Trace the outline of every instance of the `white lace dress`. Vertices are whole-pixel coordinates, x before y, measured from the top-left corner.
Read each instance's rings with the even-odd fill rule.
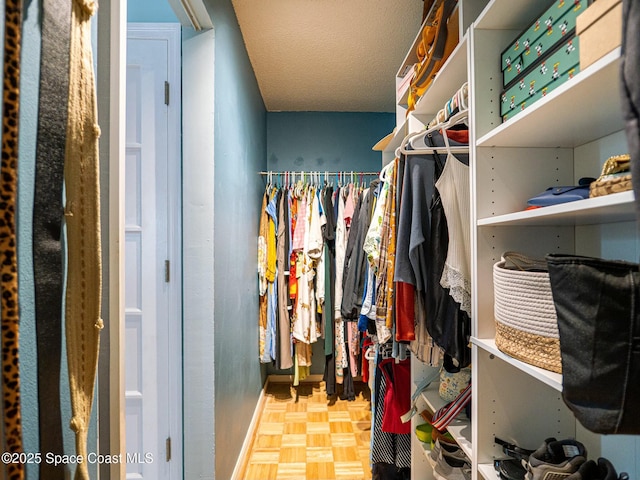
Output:
[[[461,305],[461,309],[471,315],[470,227],[469,167],[461,162],[453,155],[449,154],[443,171],[435,185],[440,194],[447,222],[449,241],[448,251],[442,276],[440,282],[443,287],[450,289],[450,295]]]

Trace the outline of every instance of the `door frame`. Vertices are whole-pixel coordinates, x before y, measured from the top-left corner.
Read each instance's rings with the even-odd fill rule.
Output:
[[[96,61],[99,123],[102,133],[100,144],[102,201],[101,223],[109,228],[103,228],[102,248],[105,277],[103,284],[103,317],[106,321],[101,340],[97,396],[98,422],[98,451],[105,455],[126,455],[125,409],[124,298],[124,186],[126,91],[127,0],[102,0],[97,18]],[[185,13],[178,16],[183,26],[199,30],[213,27],[203,0],[169,0],[174,10],[179,9],[178,2]],[[99,479],[124,479],[126,465],[122,463],[102,463],[97,474]],[[213,440],[198,430],[192,441],[206,451],[214,449]],[[210,414],[204,405],[193,414]],[[183,424],[195,428],[200,422],[192,422],[187,425],[183,415]],[[181,451],[183,458],[195,459]],[[195,14],[195,20],[188,15],[187,11]],[[207,117],[200,120],[212,120]],[[181,384],[179,391],[184,391]]]
[[[98,373],[97,407],[98,411],[98,451],[105,455],[126,455],[125,440],[125,387],[124,332],[124,190],[126,91],[126,44],[127,0],[102,0],[100,7],[101,14],[97,16],[97,91],[98,121],[101,129],[100,150],[101,202],[101,223],[109,227],[102,230],[102,250],[104,271],[102,315],[106,319],[101,339]],[[122,463],[99,464],[98,479],[120,479],[125,477],[126,465]]]
[[[167,335],[170,340],[167,354],[169,369],[168,375],[171,412],[169,412],[169,429],[171,433],[171,454],[170,475],[172,479],[181,479],[183,474],[183,415],[182,326],[183,322],[182,306],[182,171],[181,120],[181,26],[177,23],[132,23],[127,23],[127,39],[160,40],[167,42],[167,80],[169,84],[169,106],[167,110],[168,137],[167,166],[167,230],[168,255],[170,262],[168,299],[169,307],[168,318],[181,321],[169,321]],[[165,461],[161,458],[153,461]]]

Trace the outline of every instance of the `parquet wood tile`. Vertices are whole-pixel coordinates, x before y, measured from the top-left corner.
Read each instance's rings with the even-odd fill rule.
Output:
[[[261,448],[279,448],[283,443],[285,436],[281,435],[265,434],[259,434],[255,440],[254,447]]]
[[[282,423],[277,423],[267,422],[265,423],[261,423],[258,430],[258,434],[277,435],[282,435],[284,432],[284,428],[286,424]]]
[[[327,434],[331,433],[330,426],[328,422],[310,422],[306,424],[307,428],[307,433],[312,434]]]
[[[337,422],[335,421],[344,422],[348,422],[352,421],[352,417],[348,411],[330,411],[329,410],[328,415],[329,422]]]
[[[330,422],[329,424],[329,428],[332,434],[333,433],[351,433],[354,431],[353,426],[351,422]]]
[[[247,468],[243,477],[242,476],[243,480],[259,480],[272,479],[276,478],[278,469],[278,464],[260,464],[249,464]]]
[[[294,423],[286,423],[282,424],[283,429],[282,434],[307,434],[307,424],[303,422],[296,422]]]
[[[262,415],[261,421],[267,423],[283,423],[286,421],[288,413],[284,412],[274,411],[264,411]]]
[[[331,447],[308,447],[307,450],[307,463],[333,463],[334,459],[333,451]]]
[[[306,441],[307,447],[331,447],[333,442],[332,439],[332,435],[324,433],[318,434],[306,434]]]
[[[336,434],[331,435],[332,446],[353,447],[358,447],[358,441],[353,434],[349,433],[338,433]]]
[[[298,411],[294,412],[288,412],[284,414],[284,420],[282,421],[289,423],[297,423],[304,422],[308,421],[308,412],[304,411],[296,412]]]
[[[284,434],[281,438],[281,446],[290,446],[301,445],[305,444],[308,440],[309,435],[305,434]]]
[[[305,478],[306,474],[306,462],[302,462],[298,463],[285,463],[278,466],[277,474],[275,478],[277,480],[299,480]]]
[[[248,458],[245,462],[245,471],[238,477],[244,480],[371,480],[369,455],[371,420],[370,394],[367,385],[356,382],[356,401],[350,401],[327,397],[323,382],[304,383],[296,388],[286,383],[275,383],[269,382],[265,390],[266,400]]]
[[[334,462],[335,475],[335,480],[353,480],[365,478],[371,478],[364,476],[365,472],[361,462],[357,461],[352,462]]]
[[[329,419],[328,411],[309,411],[308,409],[307,414],[307,421],[312,422],[319,422],[326,423],[330,420]]]
[[[306,463],[306,445],[300,446],[284,446],[280,448],[280,454],[279,461],[282,465],[282,463]]]
[[[250,459],[250,464],[275,464],[279,463],[280,457],[280,448],[270,448],[268,449],[257,449],[252,452]]]
[[[327,412],[330,410],[327,404],[323,403],[315,402],[308,402],[306,405],[307,412]]]
[[[332,479],[336,478],[335,471],[333,463],[329,462],[308,462],[307,464],[306,479]]]
[[[359,461],[360,457],[357,448],[354,448],[346,446],[332,446],[333,456],[335,462],[352,462]]]

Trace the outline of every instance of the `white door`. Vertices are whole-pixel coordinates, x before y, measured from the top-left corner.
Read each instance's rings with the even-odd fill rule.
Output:
[[[125,324],[125,375],[127,479],[164,480],[182,479],[181,282],[180,243],[180,220],[179,65],[180,30],[178,25],[129,24],[127,45],[126,110],[125,241]]]

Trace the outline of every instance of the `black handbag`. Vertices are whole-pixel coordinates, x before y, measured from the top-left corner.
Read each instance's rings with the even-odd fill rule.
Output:
[[[637,408],[640,403],[640,265],[634,263],[571,255],[552,254],[546,256],[549,269],[550,283],[558,320],[563,378],[563,400],[573,412],[577,420],[588,430],[602,434],[640,434],[640,418]]]

